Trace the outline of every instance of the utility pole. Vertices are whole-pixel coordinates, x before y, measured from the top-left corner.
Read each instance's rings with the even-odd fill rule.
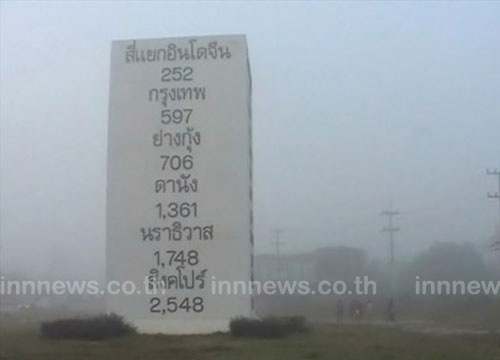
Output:
[[[400,228],[396,227],[393,226],[393,217],[399,215],[399,211],[393,211],[391,206],[391,210],[385,210],[381,212],[381,215],[389,217],[388,218],[388,225],[383,228],[381,232],[386,232],[389,234],[390,256],[390,264],[394,264],[395,262],[395,250],[394,237],[394,233],[400,230]]]
[[[493,176],[497,176],[498,180],[498,191],[496,192],[489,192],[487,193],[487,197],[491,199],[497,199],[499,203],[499,229],[498,231],[499,235],[499,239],[494,241],[493,246],[493,248],[500,251],[500,170],[498,169],[492,169],[494,170],[487,169],[487,175]]]
[[[283,243],[281,239],[280,241],[280,236],[284,231],[284,229],[282,229],[278,227],[278,228],[271,229],[271,231],[275,236],[275,240],[274,240],[276,248],[276,272],[279,279],[281,276],[281,260],[280,262],[281,253],[280,248],[282,243]]]
[[[389,234],[390,256],[390,268],[391,296],[387,305],[387,320],[393,322],[396,320],[395,299],[397,282],[396,278],[397,274],[395,264],[395,254],[394,233],[400,230],[398,227],[394,227],[393,222],[393,217],[399,215],[399,211],[392,210],[392,202],[389,210],[382,210],[381,215],[388,217],[388,225],[383,228],[381,232],[386,232]]]

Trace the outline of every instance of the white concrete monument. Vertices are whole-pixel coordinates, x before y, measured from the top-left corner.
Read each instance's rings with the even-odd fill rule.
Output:
[[[139,331],[147,333],[202,333],[227,330],[231,317],[252,315],[253,300],[250,294],[217,294],[217,281],[252,281],[252,242],[251,83],[246,36],[229,35],[117,41],[112,42],[108,146],[107,230],[107,279],[113,294],[106,294],[107,310],[122,315],[137,326]]]

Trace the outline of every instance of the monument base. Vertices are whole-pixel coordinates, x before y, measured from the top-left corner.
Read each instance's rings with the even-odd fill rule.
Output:
[[[142,320],[134,320],[133,323],[137,328],[137,332],[145,334],[159,334],[157,333],[166,334],[184,335],[191,334],[207,334],[217,332],[229,332],[229,321],[225,319],[215,320],[214,319],[198,320],[193,321],[192,319],[186,320],[152,320],[144,319]]]

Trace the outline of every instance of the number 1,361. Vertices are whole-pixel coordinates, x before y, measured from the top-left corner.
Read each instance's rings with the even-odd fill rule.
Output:
[[[173,218],[177,218],[179,217],[184,218],[193,217],[197,217],[197,203],[193,202],[193,203],[184,202],[180,203],[172,202],[166,205],[166,207],[161,203],[157,203],[156,206],[158,212],[158,216],[160,219]]]

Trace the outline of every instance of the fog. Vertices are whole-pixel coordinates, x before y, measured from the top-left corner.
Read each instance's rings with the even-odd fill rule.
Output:
[[[253,135],[255,250],[258,254],[275,252],[271,228],[282,227],[282,254],[309,253],[320,247],[344,245],[364,249],[370,258],[386,261],[388,254],[387,234],[380,232],[388,220],[379,213],[391,207],[401,212],[394,220],[401,229],[396,235],[396,258],[409,260],[439,241],[470,242],[484,254],[498,226],[498,202],[486,199],[487,191],[497,191],[495,177],[486,175],[486,168],[500,167],[500,3],[432,2],[331,3],[161,2],[2,2],[0,15],[1,221],[0,227],[1,263],[3,271],[41,276],[102,277],[104,272],[106,164],[110,49],[111,40],[213,34],[247,34],[253,85]]]

